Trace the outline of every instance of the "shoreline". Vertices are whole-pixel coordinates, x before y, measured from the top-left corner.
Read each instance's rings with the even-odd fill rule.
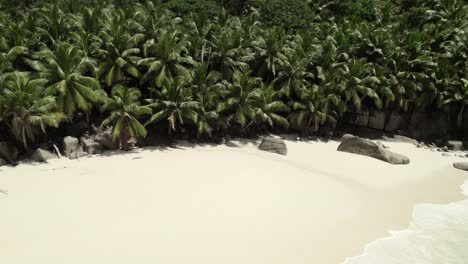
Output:
[[[83,234],[70,232],[76,243],[63,248],[62,257],[78,254],[77,260],[92,262],[97,258],[107,263],[125,263],[126,257],[147,256],[142,263],[158,260],[168,263],[215,263],[221,261],[225,263],[314,263],[335,264],[343,262],[346,258],[360,255],[368,243],[388,236],[390,230],[401,230],[407,228],[411,220],[414,206],[423,203],[444,204],[465,199],[464,195],[455,191],[467,178],[465,172],[452,169],[452,162],[458,157],[442,157],[440,153],[418,148],[408,143],[384,142],[394,151],[411,157],[410,165],[395,166],[366,157],[336,151],[339,142],[302,142],[286,141],[290,153],[285,157],[257,150],[252,141],[239,141],[236,147],[182,144],[175,148],[146,148],[115,155],[111,153],[72,161],[61,159],[43,165],[23,164],[16,168],[0,169],[0,189],[8,188],[9,196],[0,197],[0,211],[7,212],[6,218],[0,217],[0,231],[5,234],[6,241],[0,240],[0,259],[13,264],[20,263],[29,254],[7,255],[18,250],[15,245],[28,245],[31,260],[42,246],[44,263],[56,263],[51,255],[47,256],[47,247],[57,246],[65,238],[63,234],[77,227],[88,236],[99,230],[98,245]],[[29,235],[40,241],[37,233],[45,234],[43,228],[50,225],[51,220],[59,229],[44,241],[47,246],[35,244]],[[75,251],[77,247],[83,247],[96,258],[89,259]],[[140,248],[117,238],[117,234],[139,242]],[[108,250],[120,248],[123,255],[118,258],[108,255]],[[25,219],[35,215],[40,221],[31,227]],[[75,213],[91,230],[82,229],[79,221],[70,217]],[[104,223],[115,218],[119,223],[109,227]],[[17,235],[21,228],[26,228],[23,239]],[[101,216],[104,220],[91,221],[90,216]],[[158,254],[151,251],[152,247],[165,250]],[[116,167],[120,169],[111,173],[107,170]],[[106,206],[106,214],[98,211]]]

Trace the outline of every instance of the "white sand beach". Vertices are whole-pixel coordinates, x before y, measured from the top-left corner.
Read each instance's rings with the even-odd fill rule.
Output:
[[[411,160],[410,165],[392,165],[372,158],[336,151],[339,142],[304,142],[286,141],[289,155],[285,156],[259,151],[253,143],[238,142],[239,147],[181,144],[175,148],[151,148],[125,153],[112,153],[76,160],[58,159],[46,164],[22,164],[16,167],[0,167],[0,188],[9,194],[0,194],[0,264],[126,264],[130,263],[147,264],[161,263],[166,264],[300,264],[304,263],[339,264],[347,258],[361,254],[368,243],[388,235],[390,230],[404,229],[409,225],[414,206],[423,203],[447,203],[467,198],[461,192],[460,187],[467,178],[468,173],[453,168],[452,163],[463,159],[455,156],[445,157],[440,153],[416,147],[412,144],[386,142],[392,151],[408,156]]]

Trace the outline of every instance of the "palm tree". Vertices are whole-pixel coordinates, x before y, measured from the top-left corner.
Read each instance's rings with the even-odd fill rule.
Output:
[[[263,123],[268,125],[269,127],[274,128],[276,125],[286,129],[289,128],[289,123],[287,119],[280,114],[288,114],[291,109],[280,99],[283,95],[281,91],[275,90],[272,84],[268,85],[264,85],[262,82],[262,86],[259,90],[260,98],[259,96],[258,104],[256,108],[255,119],[257,123]]]
[[[190,71],[185,67],[194,64],[193,59],[187,55],[188,51],[188,42],[183,37],[182,33],[177,30],[172,31],[168,30],[161,33],[160,37],[156,40],[152,39],[146,42],[143,47],[144,58],[139,61],[137,64],[146,68],[146,73],[140,78],[140,84],[144,84],[149,82],[151,86],[161,87],[165,81],[181,76],[187,80],[190,76]]]
[[[83,55],[82,52],[72,45],[67,43],[58,43],[53,51],[46,49],[39,53],[45,62],[41,75],[48,80],[49,85],[46,90],[46,95],[53,95],[57,96],[58,102],[64,112],[70,116],[73,115],[76,108],[87,112],[91,110],[92,103],[96,103],[99,99],[100,86],[98,81],[92,77],[85,76],[85,72],[94,72],[95,68],[93,62]]]
[[[149,106],[155,109],[155,112],[147,122],[146,125],[158,122],[165,119],[169,122],[168,133],[170,134],[186,123],[196,124],[198,119],[198,111],[200,108],[199,102],[193,100],[191,93],[187,86],[188,84],[186,80],[182,77],[177,77],[174,79],[169,78],[163,81],[161,90],[152,89],[156,98],[147,100],[150,102]]]
[[[269,81],[277,76],[278,72],[290,62],[287,57],[285,48],[286,40],[286,36],[284,32],[281,28],[274,27],[265,31],[263,36],[260,36],[255,40],[251,43],[255,52],[255,61],[253,67],[257,75],[263,77],[267,81]]]
[[[244,72],[236,71],[234,73],[232,83],[225,83],[228,93],[223,101],[218,106],[218,112],[227,115],[227,121],[232,124],[236,124],[240,125],[242,129],[245,128],[249,121],[253,120],[256,114],[256,106],[261,96],[258,88],[260,87],[261,79],[256,77],[252,77],[250,71]]]
[[[121,149],[128,150],[128,143],[129,139],[139,137],[146,137],[147,131],[145,127],[137,119],[146,114],[151,114],[151,108],[147,106],[141,106],[139,102],[141,95],[140,91],[135,88],[131,88],[121,85],[117,85],[113,87],[110,97],[104,99],[104,102],[101,108],[101,111],[110,112],[110,115],[101,123],[101,129],[109,125],[112,126],[112,130],[111,134],[114,141],[118,139]]]
[[[115,84],[125,81],[128,77],[132,77],[138,79],[141,77],[141,72],[136,68],[137,63],[141,58],[139,57],[140,53],[138,45],[144,38],[144,34],[133,34],[123,26],[126,22],[119,16],[115,16],[106,23],[105,30],[101,32],[102,39],[104,40],[104,46],[99,55],[101,62],[99,66],[98,74],[105,84],[109,87],[111,87]]]
[[[460,109],[458,113],[457,122],[457,127],[461,127],[463,120],[463,113],[464,115],[466,105],[468,105],[468,80],[463,78],[459,81],[454,81],[449,84],[451,84],[447,89],[444,93],[446,99],[442,103],[443,105],[454,104],[458,104]]]
[[[338,114],[335,110],[335,108],[339,108],[343,103],[337,95],[333,94],[326,94],[323,89],[315,85],[313,87],[303,91],[302,92],[297,100],[293,99],[288,103],[292,110],[292,112],[288,118],[295,126],[301,129],[303,133],[308,134],[312,125],[314,125],[313,131],[318,131],[320,125],[322,125],[327,121],[335,125],[337,121],[336,119]]]
[[[65,120],[65,115],[59,111],[54,97],[45,95],[45,90],[44,86],[48,81],[44,79],[35,79],[31,78],[30,74],[23,72],[12,72],[4,75],[3,88],[0,92],[0,104],[2,107],[0,114],[0,120],[3,120],[11,133],[17,141],[22,143],[25,149],[35,142],[36,137],[41,133],[45,134],[47,127],[58,127],[61,121]]]
[[[198,111],[197,130],[198,137],[199,135],[206,134],[210,137],[213,131],[225,126],[225,124],[220,117],[217,111],[217,103],[222,99],[221,96],[225,91],[225,87],[221,82],[221,73],[214,71],[209,71],[209,64],[205,62],[201,62],[196,64],[192,71],[191,83],[191,87],[194,97],[200,106]]]
[[[307,71],[306,66],[308,62],[307,60],[303,60],[295,54],[291,54],[290,59],[291,63],[288,63],[284,65],[277,75],[277,76],[273,81],[274,85],[280,89],[286,96],[290,97],[294,97],[294,95],[299,93],[303,90],[310,86],[310,82],[314,76],[313,74]]]
[[[43,7],[43,8],[37,10],[38,20],[38,25],[37,30],[43,40],[49,42],[53,45],[60,41],[63,41],[67,39],[70,28],[71,21],[71,17],[66,15],[59,7],[57,3]]]
[[[242,33],[238,30],[225,27],[226,28],[219,28],[218,31],[214,36],[212,40],[213,47],[209,54],[209,61],[211,66],[211,70],[215,70],[221,73],[224,79],[228,80],[232,77],[234,72],[239,70],[244,71],[248,69],[248,64],[244,62],[243,56],[245,55],[242,51],[241,47],[242,39]]]

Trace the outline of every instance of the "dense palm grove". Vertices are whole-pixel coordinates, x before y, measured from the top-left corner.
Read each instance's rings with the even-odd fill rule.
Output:
[[[294,130],[306,134],[325,126],[335,127],[345,113],[362,109],[382,109],[386,112],[439,111],[455,113],[457,124],[461,125],[468,100],[468,7],[462,0],[386,1],[339,1],[323,0],[301,1],[164,1],[72,0],[50,1],[35,1],[0,1],[0,139],[13,141],[25,151],[50,140],[51,135],[81,120],[104,129],[111,128],[113,138],[125,149],[129,138],[142,138],[154,132],[202,138],[234,131],[239,134]]]

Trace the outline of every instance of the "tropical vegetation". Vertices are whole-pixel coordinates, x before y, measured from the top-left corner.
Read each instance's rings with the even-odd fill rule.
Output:
[[[163,131],[173,137],[183,135],[196,138],[208,138],[228,132],[244,135],[269,131],[296,131],[306,134],[318,131],[323,127],[336,127],[347,112],[365,109],[380,109],[385,112],[441,111],[451,115],[459,127],[463,124],[468,102],[468,4],[462,0],[238,0],[193,0],[189,1],[175,0],[32,0],[10,1],[0,1],[0,140],[8,140],[27,150],[47,141],[79,119],[112,131],[112,137],[121,148],[128,149],[128,139],[140,139],[156,131]]]

